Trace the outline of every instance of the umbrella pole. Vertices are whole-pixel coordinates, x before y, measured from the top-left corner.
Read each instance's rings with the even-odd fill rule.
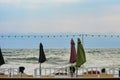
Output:
[[[84,34],[82,34],[82,45],[84,45]]]
[[[39,65],[39,74],[41,77],[41,62]]]
[[[76,67],[76,78],[78,75],[78,67]]]

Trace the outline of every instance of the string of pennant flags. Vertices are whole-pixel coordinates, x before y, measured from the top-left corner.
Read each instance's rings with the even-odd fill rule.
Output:
[[[99,35],[87,34],[77,34],[73,35],[67,34],[69,35],[65,34],[67,35],[0,35],[0,38],[40,38],[38,37],[42,38],[47,37],[45,38],[50,38],[63,37],[112,37],[110,38],[115,37],[120,38],[120,35],[101,35],[97,34]]]

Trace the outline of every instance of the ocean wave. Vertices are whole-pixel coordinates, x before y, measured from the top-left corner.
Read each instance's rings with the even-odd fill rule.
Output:
[[[66,60],[65,60],[59,57],[51,57],[47,58],[47,63],[52,64],[66,63],[68,61]]]
[[[7,58],[7,60],[14,61],[33,61],[31,62],[35,61],[38,61],[38,58],[34,57],[24,58],[19,58],[16,57],[12,58]]]
[[[85,49],[86,57],[87,60],[84,66],[86,66],[87,64],[87,66],[96,64],[100,65],[98,64],[105,65],[109,65],[113,64],[114,65],[118,65],[120,64],[119,59],[120,61],[120,49]],[[9,63],[12,62],[16,62],[20,63],[18,62],[29,63],[33,63],[37,64],[38,63],[39,53],[39,49],[7,49],[9,50],[5,49],[5,51],[3,48],[3,55],[5,59],[5,62]],[[70,53],[70,49],[45,49],[46,58],[47,58],[46,62],[44,63],[51,65],[68,64],[69,62]],[[111,63],[108,63],[109,62]]]
[[[13,53],[11,52],[1,52],[4,54]]]

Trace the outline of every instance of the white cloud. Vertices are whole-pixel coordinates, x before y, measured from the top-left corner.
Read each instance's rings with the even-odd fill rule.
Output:
[[[102,16],[101,18],[101,16],[93,18],[94,17],[77,16],[69,17],[55,18],[41,19],[25,19],[21,21],[16,21],[18,20],[13,21],[3,22],[0,23],[0,26],[2,26],[1,31],[16,32],[22,32],[24,33],[35,32],[33,33],[48,32],[46,33],[51,32],[120,32],[119,25],[120,25],[119,20],[120,22],[120,15],[114,15],[110,16]],[[18,26],[19,28],[19,29],[17,28]]]
[[[13,4],[20,3],[22,1],[20,0],[0,0],[0,4],[1,3]]]
[[[26,2],[35,3],[70,3],[83,1],[81,0],[25,0]]]
[[[79,2],[83,2],[85,0],[0,0],[0,3],[28,3],[33,4],[46,3],[68,3]]]
[[[44,32],[120,32],[119,25],[120,27],[120,6],[118,5],[109,5],[105,6],[100,6],[99,8],[95,8],[93,7],[89,8],[90,10],[86,10],[87,13],[84,13],[84,11],[80,14],[63,14],[57,13],[57,15],[50,17],[52,15],[48,15],[47,14],[48,18],[44,17],[46,18],[42,17],[42,18],[38,16],[38,18],[34,18],[34,16],[31,16],[35,19],[31,19],[22,18],[24,20],[18,20],[20,19],[13,20],[13,19],[9,21],[1,21],[0,23],[0,27],[3,27],[0,30],[0,32],[4,31],[13,32],[25,32],[23,33],[33,32],[37,33]],[[9,3],[15,3],[15,4],[16,6],[28,9],[33,9],[43,7],[40,5],[35,5],[38,4],[43,4],[44,7],[44,3],[60,4],[67,3],[79,2],[80,1],[82,2],[83,0],[49,0],[51,1],[45,0],[0,0],[0,2]],[[90,12],[91,10],[96,12],[95,14],[99,16],[94,16],[94,14],[95,13],[90,14]],[[96,10],[96,9],[100,9],[101,10]],[[19,27],[19,29],[17,28],[15,27]],[[88,1],[89,0],[84,0],[86,1]],[[19,3],[19,5],[17,4],[16,3]],[[61,16],[61,17],[59,16],[60,14]],[[44,14],[43,16],[45,16]],[[27,17],[29,18],[29,16]],[[43,18],[45,19],[42,19]]]
[[[15,7],[29,9],[35,9],[40,8],[47,5],[48,6],[49,5],[54,6],[52,5],[57,6],[63,4],[67,3],[65,4],[70,3],[75,3],[85,1],[83,0],[0,0],[0,3],[7,4],[11,4],[15,6]]]

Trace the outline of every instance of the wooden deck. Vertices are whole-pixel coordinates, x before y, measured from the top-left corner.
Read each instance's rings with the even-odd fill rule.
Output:
[[[113,79],[118,80],[120,80],[120,78],[115,77],[111,74],[98,74],[100,75],[96,74],[90,74],[80,75],[76,77],[61,77],[63,76],[57,77],[53,75],[49,76],[48,74],[46,77],[46,75],[35,77],[31,75],[23,74],[21,78],[19,75],[13,75],[12,77],[8,77],[8,75],[0,75],[0,80],[7,79],[12,79],[16,80],[20,79],[25,80],[32,80],[43,79],[47,80],[46,79],[56,80],[55,79],[61,80],[60,79],[66,80],[67,79],[73,79],[77,80],[75,79],[89,80],[102,80],[104,79],[107,80],[105,79],[110,80],[115,80]]]

